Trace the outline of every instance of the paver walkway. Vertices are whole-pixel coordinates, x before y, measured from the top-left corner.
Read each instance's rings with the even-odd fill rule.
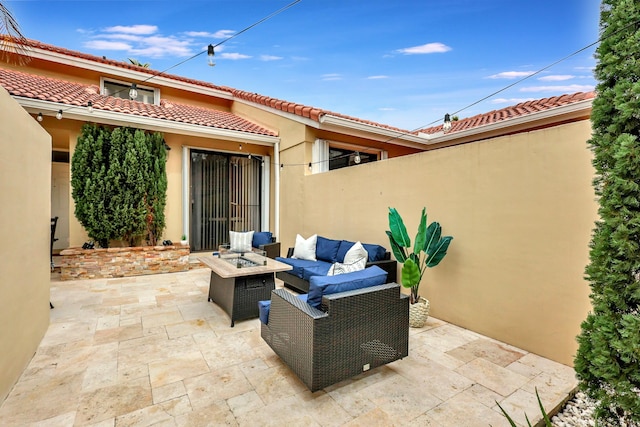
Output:
[[[431,317],[425,328],[410,330],[410,356],[315,393],[310,393],[261,339],[258,319],[238,322],[230,329],[228,316],[215,304],[207,302],[210,270],[198,268],[188,272],[131,278],[67,281],[52,280],[51,299],[54,305],[49,328],[35,356],[10,394],[0,407],[0,426],[203,426],[207,425],[272,426],[440,426],[444,427],[509,426],[495,404],[496,399],[524,426],[524,411],[533,422],[541,417],[534,394],[536,386],[548,410],[556,407],[576,386],[573,369]]]

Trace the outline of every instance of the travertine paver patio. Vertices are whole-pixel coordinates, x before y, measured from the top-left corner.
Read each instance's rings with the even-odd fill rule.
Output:
[[[424,328],[410,330],[410,356],[315,393],[310,393],[260,338],[259,320],[240,321],[230,329],[228,316],[217,306],[207,301],[209,270],[200,268],[186,272],[133,278],[85,280],[63,282],[52,279],[51,299],[56,308],[51,311],[51,324],[35,356],[10,394],[0,407],[0,425],[5,426],[148,426],[261,425],[348,426],[503,426],[509,425],[496,407],[496,399],[524,426],[524,411],[533,422],[541,417],[534,394],[537,388],[548,410],[558,405],[576,386],[573,369],[450,324],[431,318]]]

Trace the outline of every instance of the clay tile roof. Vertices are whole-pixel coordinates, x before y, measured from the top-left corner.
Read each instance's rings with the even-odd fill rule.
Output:
[[[499,122],[505,120],[524,116],[533,113],[540,112],[586,100],[595,98],[595,92],[580,92],[572,94],[568,94],[536,100],[527,101],[511,106],[455,121],[452,121],[452,126],[448,133],[452,133]],[[442,131],[442,125],[423,129],[418,132],[429,134]]]
[[[408,134],[429,133],[434,133],[442,130],[442,125],[418,130],[412,132],[383,124],[341,114],[318,108],[290,102],[266,96],[205,82],[174,75],[162,73],[162,77],[220,91],[227,92],[237,99],[254,103],[315,121],[320,122],[323,116],[331,116],[362,124],[378,127],[382,130],[390,130]],[[524,102],[513,106],[463,119],[453,122],[449,133],[464,130],[542,111],[588,99],[592,99],[596,96],[593,92],[571,94]],[[113,60],[69,50],[32,40],[26,40],[26,46],[91,61],[102,63],[121,68],[133,70],[154,76],[161,74],[157,71],[120,61]],[[0,35],[0,39],[8,39],[8,35]],[[67,98],[75,99],[71,95]]]
[[[68,106],[86,106],[90,100],[95,110],[109,111],[202,126],[276,137],[276,133],[231,113],[172,102],[162,102],[159,106],[110,96],[100,95],[97,87],[93,85],[88,85],[24,73],[12,70],[0,69],[0,83],[11,95],[57,103],[60,103],[63,110]]]

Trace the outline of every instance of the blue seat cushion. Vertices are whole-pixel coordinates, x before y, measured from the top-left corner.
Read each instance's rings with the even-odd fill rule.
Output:
[[[258,301],[259,314],[259,318],[262,323],[264,324],[268,324],[269,313],[271,304],[271,300],[265,300],[261,301]]]
[[[335,276],[311,276],[309,281],[310,285],[307,299],[307,303],[316,308],[320,309],[323,295],[331,294],[380,285],[386,283],[387,275],[386,271],[377,266],[372,266],[362,270],[343,274]]]
[[[315,275],[323,276],[327,276],[328,272],[332,265],[333,264],[328,262],[322,261],[317,261],[316,263],[317,265],[307,267],[303,267],[303,274],[302,278],[307,281],[309,281],[311,276],[317,276]]]
[[[316,245],[316,259],[324,261],[331,263],[335,263],[337,260],[337,254],[339,246],[341,241],[339,240],[328,239],[318,235]]]
[[[262,231],[264,232],[256,232],[253,234],[252,243],[252,247],[257,248],[261,247],[260,246],[272,243],[272,233],[267,231]]]
[[[276,257],[276,260],[287,264],[293,267],[293,269],[287,272],[292,274],[302,279],[304,278],[304,270],[308,268],[312,268],[327,264],[326,273],[332,264],[323,261],[319,261],[305,260],[294,258]]]

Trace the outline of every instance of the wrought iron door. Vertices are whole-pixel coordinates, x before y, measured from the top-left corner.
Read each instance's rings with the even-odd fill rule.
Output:
[[[238,231],[260,230],[261,161],[254,158],[240,157],[217,153],[198,151],[193,150],[191,154],[191,225],[190,244],[193,251],[217,250],[218,246],[229,242],[229,230]]]

